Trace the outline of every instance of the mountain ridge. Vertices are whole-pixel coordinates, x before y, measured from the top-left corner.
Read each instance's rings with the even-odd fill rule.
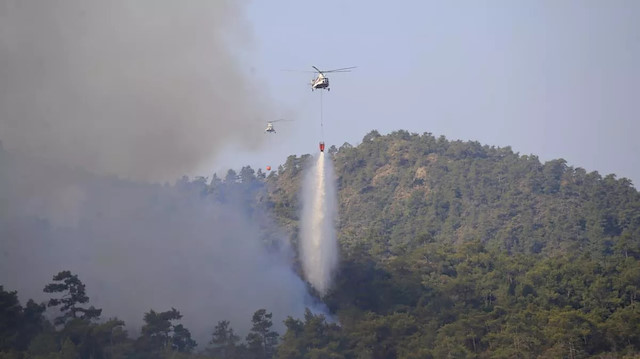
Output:
[[[640,225],[640,194],[626,178],[618,179],[612,174],[603,177],[596,171],[587,173],[583,168],[568,166],[564,159],[556,159],[541,163],[536,155],[519,155],[507,147],[502,148],[484,145],[474,141],[448,141],[443,135],[437,138],[428,132],[421,135],[400,130],[382,137],[375,129],[365,136],[358,146],[344,145],[339,148],[332,146],[329,151],[335,163],[340,205],[340,238],[343,246],[371,233],[387,236],[391,244],[383,250],[394,252],[394,247],[414,246],[407,237],[416,238],[425,235],[460,244],[475,235],[503,249],[527,253],[540,252],[548,245],[547,251],[571,250],[553,232],[559,226],[572,233],[571,244],[577,244],[592,229],[592,237],[604,235],[616,237],[633,227],[635,236]],[[290,156],[282,169],[283,179],[292,182],[280,186],[269,176],[276,197],[294,208],[298,205],[295,194],[299,174],[309,155],[298,157]],[[607,213],[595,213],[598,206],[608,206]],[[278,198],[277,191],[288,192],[288,198]],[[610,191],[612,199],[597,191]],[[284,218],[295,219],[295,214]]]

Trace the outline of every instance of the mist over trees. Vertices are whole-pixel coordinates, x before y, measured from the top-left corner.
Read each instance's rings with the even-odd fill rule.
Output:
[[[160,312],[151,309],[144,314],[144,324],[137,336],[130,337],[125,329],[125,322],[115,318],[100,321],[101,309],[97,309],[92,306],[88,309],[78,308],[77,304],[89,302],[89,298],[84,291],[84,285],[76,275],[68,271],[63,271],[53,276],[54,283],[45,286],[44,291],[48,293],[66,292],[62,299],[51,298],[47,306],[57,306],[62,304],[61,315],[51,322],[44,316],[45,304],[37,305],[31,299],[24,308],[19,303],[16,291],[7,291],[0,285],[0,358],[176,358],[201,357],[192,353],[197,345],[189,330],[180,321],[183,315],[175,308]],[[227,321],[220,321],[212,335],[211,346],[202,350],[216,358],[272,358],[277,342],[278,333],[272,330],[271,314],[262,308],[253,313],[252,328],[246,339],[248,345],[238,343],[239,337],[234,334]]]
[[[47,281],[28,283],[39,291],[48,287],[48,302],[29,301],[22,305],[14,288],[4,284],[0,292],[0,357],[16,358],[29,357],[158,358],[162,357],[243,358],[619,358],[640,356],[640,194],[628,179],[586,171],[558,159],[542,163],[535,155],[521,155],[509,149],[402,131],[383,136],[372,130],[357,147],[349,144],[328,148],[334,162],[339,191],[340,219],[337,227],[341,253],[338,275],[324,301],[331,312],[323,314],[309,309],[277,321],[269,305],[254,305],[241,319],[224,317],[224,311],[209,319],[206,340],[194,339],[181,307],[148,305],[136,315],[144,320],[139,331],[129,332],[128,321],[104,318],[93,298],[91,287],[82,285],[83,272],[73,270],[48,273]],[[260,230],[254,240],[269,251],[278,251],[284,243],[278,238],[288,235],[293,255],[298,244],[300,203],[299,188],[311,156],[290,156],[282,166],[268,174],[245,167],[221,177],[183,179],[176,184],[181,190],[170,197],[179,203],[187,195],[214,201],[220,205],[244,207]],[[16,248],[3,231],[2,254],[9,257]],[[8,198],[4,188],[9,174],[0,170],[0,194]],[[0,213],[0,224],[15,224],[6,209]],[[300,275],[300,267],[294,255],[288,265]],[[0,166],[6,166],[8,154],[0,152]],[[214,286],[230,285],[236,278],[230,277]],[[17,279],[25,269],[18,267],[13,273]],[[35,222],[48,229],[47,219]],[[73,289],[75,296],[59,296]],[[53,317],[45,315],[48,303]],[[273,286],[282,285],[278,280],[267,283]],[[139,191],[150,185],[137,184]],[[140,207],[145,212],[157,207]],[[152,296],[141,299],[153,303]]]
[[[294,257],[284,230],[277,227],[266,210],[259,208],[257,196],[264,183],[256,179],[253,183],[223,183],[213,192],[209,179],[181,179],[173,184],[151,184],[93,175],[82,171],[56,166],[5,152],[1,155],[0,186],[0,284],[40,303],[53,297],[42,291],[43,286],[51,281],[52,274],[67,270],[81,277],[94,306],[101,309],[104,317],[117,316],[136,332],[144,324],[142,314],[152,308],[178,308],[183,316],[182,322],[199,342],[204,343],[218,320],[230,320],[239,332],[247,333],[251,325],[248,319],[257,308],[269,308],[278,330],[285,328],[282,322],[288,315],[303,315],[305,307],[317,308],[304,283],[291,267]],[[75,306],[86,310],[90,307],[80,304]]]

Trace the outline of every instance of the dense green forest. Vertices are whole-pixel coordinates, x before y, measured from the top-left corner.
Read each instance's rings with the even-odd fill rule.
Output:
[[[0,358],[351,358],[640,358],[640,194],[629,180],[572,167],[561,159],[541,163],[537,156],[516,154],[509,148],[490,147],[474,142],[452,141],[426,133],[422,135],[399,131],[383,136],[373,130],[357,147],[346,144],[328,149],[334,163],[338,188],[340,221],[337,225],[340,245],[340,264],[333,289],[324,299],[336,321],[309,312],[302,318],[287,318],[285,333],[273,332],[269,309],[255,308],[251,331],[244,339],[235,333],[230,322],[221,317],[208,343],[199,343],[197,351],[189,330],[180,324],[179,307],[146,312],[141,332],[126,334],[122,320],[101,318],[100,310],[87,305],[89,299],[80,280],[82,273],[59,272],[43,290],[53,296],[48,303],[27,302],[23,307],[9,287],[0,289]],[[292,244],[297,246],[301,181],[312,156],[290,156],[282,166],[268,174],[245,167],[238,172],[231,170],[223,177],[184,179],[177,184],[217,202],[239,204],[256,213],[267,212],[289,233]],[[62,309],[53,321],[42,316],[47,306]],[[265,245],[272,245],[265,234]]]

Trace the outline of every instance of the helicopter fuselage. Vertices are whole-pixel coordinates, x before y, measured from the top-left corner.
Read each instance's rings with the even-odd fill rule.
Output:
[[[329,80],[328,78],[321,75],[318,76],[318,77],[311,81],[312,89],[312,90],[317,89],[325,89],[329,90]]]

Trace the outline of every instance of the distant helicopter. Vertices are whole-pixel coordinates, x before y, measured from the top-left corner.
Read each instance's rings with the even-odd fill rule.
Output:
[[[265,133],[276,133],[276,131],[273,125],[273,123],[283,121],[292,121],[294,120],[278,119],[280,120],[269,121],[267,122],[267,126],[265,130]]]
[[[339,72],[348,72],[357,67],[349,67],[323,71],[319,69],[315,66],[312,66],[316,71],[318,75],[313,79],[311,81],[311,85],[312,91],[316,89],[325,89],[330,92],[329,83],[329,78],[325,76],[326,73]]]

